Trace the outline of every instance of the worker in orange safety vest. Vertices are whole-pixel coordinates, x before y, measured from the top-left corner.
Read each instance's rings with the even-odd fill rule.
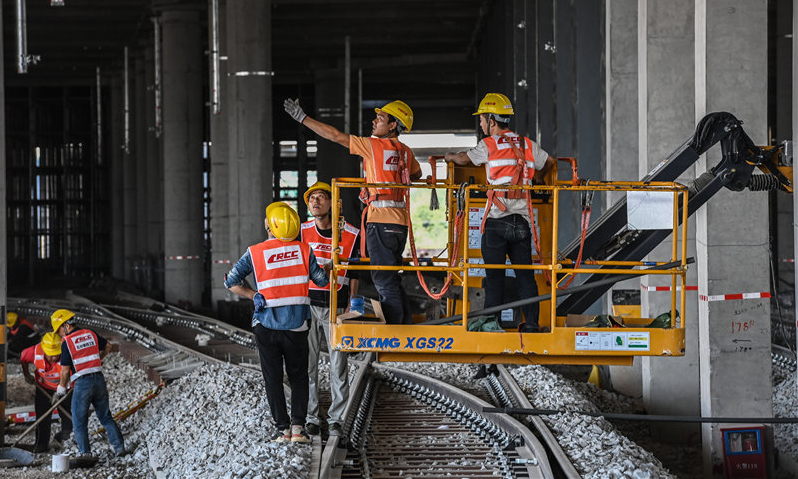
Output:
[[[61,337],[52,331],[44,334],[40,343],[23,350],[20,359],[23,375],[28,383],[40,385],[35,390],[34,404],[37,420],[48,411],[52,402],[52,396],[56,391],[59,384],[62,368],[60,364],[61,350]],[[49,414],[37,425],[33,453],[46,452],[49,448],[52,414]],[[59,407],[61,423],[61,429],[55,436],[56,441],[62,442],[69,437],[72,432],[72,421],[63,411],[71,415],[71,407],[68,399]],[[33,374],[28,370],[31,364],[34,368]]]
[[[326,343],[330,358],[329,377],[330,383],[331,403],[327,411],[327,422],[329,435],[342,435],[343,413],[349,397],[348,354],[330,347],[330,323],[329,319],[331,304],[330,285],[319,286],[311,282],[309,286],[311,320],[310,324],[308,369],[309,381],[309,395],[306,431],[312,436],[320,433],[321,420],[319,402],[318,364],[322,341]],[[331,188],[329,184],[320,181],[308,188],[303,197],[313,219],[302,224],[301,233],[301,241],[311,247],[316,254],[318,262],[323,265],[332,262]],[[357,271],[344,271],[339,272],[337,280],[337,303],[334,307],[337,316],[349,311],[363,313],[363,297],[357,295],[358,287]],[[343,261],[358,256],[359,230],[351,224],[345,222],[340,232],[339,249]]]
[[[362,157],[366,183],[405,183],[421,178],[421,168],[411,149],[399,141],[398,137],[402,132],[411,130],[413,125],[413,111],[404,101],[393,101],[380,108],[375,108],[376,117],[372,122],[372,136],[367,138],[354,136],[343,132],[332,126],[309,117],[300,106],[298,100],[285,99],[283,108],[291,117],[320,136],[348,148],[350,153]],[[370,265],[398,266],[402,264],[408,233],[409,216],[406,197],[408,189],[384,187],[370,188],[361,193],[361,200],[368,205],[365,211],[361,229],[365,229],[365,243],[361,253],[368,254]],[[411,324],[411,315],[398,271],[382,271],[372,270],[371,277],[379,296],[386,322],[390,324]]]
[[[40,336],[35,326],[24,318],[19,317],[18,313],[9,310],[6,315],[8,338],[7,336],[8,352],[18,357],[22,351],[27,348],[38,344],[40,340]]]
[[[320,286],[328,284],[329,263],[324,269],[319,267],[313,249],[297,239],[300,229],[300,221],[297,212],[284,202],[273,202],[266,209],[265,227],[270,239],[251,246],[225,276],[225,287],[235,294],[253,300],[254,310],[252,325],[266,389],[266,395],[276,430],[270,439],[279,443],[311,443],[304,429],[308,405],[308,338],[310,311],[309,280]],[[283,385],[283,372],[285,368],[291,390],[291,412],[289,417]],[[256,286],[253,290],[244,281],[250,274],[254,275]]]
[[[543,178],[553,164],[553,160],[537,143],[510,130],[509,123],[514,111],[511,102],[505,95],[498,93],[488,93],[483,99],[474,115],[478,115],[481,129],[486,136],[472,150],[456,153],[450,152],[445,155],[445,160],[460,165],[484,165],[488,183],[492,185],[531,185]],[[481,238],[481,251],[485,264],[505,264],[507,258],[514,264],[526,265],[532,263],[532,222],[529,191],[490,189],[483,219],[483,234]],[[502,304],[503,298],[505,270],[487,268],[484,283],[486,308]],[[533,271],[526,269],[515,269],[519,298],[529,298],[538,294]],[[525,322],[520,332],[538,332],[539,304],[533,303],[522,308]]]

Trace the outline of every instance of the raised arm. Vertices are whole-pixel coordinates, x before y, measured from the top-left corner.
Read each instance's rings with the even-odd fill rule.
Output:
[[[452,162],[458,165],[464,166],[472,164],[471,160],[468,155],[464,152],[449,152],[445,154],[444,160],[448,162]]]
[[[284,102],[284,109],[290,116],[298,122],[304,125],[321,137],[339,144],[347,148],[350,146],[350,135],[341,131],[330,125],[319,121],[307,116],[299,104],[299,100],[286,99]]]

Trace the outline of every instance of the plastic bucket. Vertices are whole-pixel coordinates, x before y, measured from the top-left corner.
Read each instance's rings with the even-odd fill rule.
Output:
[[[52,456],[52,472],[65,472],[69,470],[69,456],[64,454],[57,454]]]

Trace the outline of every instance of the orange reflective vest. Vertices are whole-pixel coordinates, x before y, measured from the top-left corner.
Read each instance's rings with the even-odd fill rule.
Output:
[[[302,224],[301,233],[301,241],[313,249],[315,256],[320,267],[332,261],[332,238],[325,237],[320,234],[316,226],[315,219]],[[358,229],[348,223],[345,223],[344,229],[341,233],[341,238],[339,242],[339,246],[341,250],[341,255],[344,259],[351,258],[355,242],[359,233]],[[347,272],[344,270],[339,272],[337,279],[337,290],[340,291],[343,286],[349,284],[349,279],[346,274]],[[321,288],[311,281],[309,281],[309,289],[314,290],[318,290],[329,291],[329,283]]]
[[[72,358],[72,362],[75,372],[72,376],[73,380],[85,375],[102,371],[102,365],[100,357],[98,336],[92,331],[84,329],[80,329],[65,337],[62,341],[66,343]]]
[[[485,164],[487,182],[492,185],[532,185],[535,172],[535,163],[531,141],[509,130],[504,130],[498,135],[494,135],[484,139],[488,152],[488,160]],[[506,210],[505,205],[497,197],[502,197],[512,199],[526,199],[531,221],[533,221],[534,215],[529,191],[517,190],[500,190],[490,189],[487,194],[486,206],[480,231],[484,233],[484,227],[491,207],[495,206],[502,211]]]
[[[372,149],[372,170],[374,178],[366,177],[366,183],[409,183],[409,176],[405,174],[409,166],[411,155],[408,147],[397,140],[385,138],[369,138]],[[407,189],[387,188],[368,188],[368,192],[364,191],[361,194],[361,200],[373,207],[383,207],[404,208],[406,204],[405,199]]]
[[[278,239],[274,238],[255,245],[250,246],[248,250],[252,261],[258,292],[262,294],[266,300],[266,307],[311,304],[308,296],[309,286],[309,258],[310,250],[307,244],[297,241],[284,242]]]
[[[51,390],[56,390],[60,382],[61,366],[58,361],[51,363],[47,362],[45,355],[41,347],[41,344],[36,344],[34,352],[34,361],[33,363],[36,369],[35,374],[36,383],[37,382],[45,388]]]

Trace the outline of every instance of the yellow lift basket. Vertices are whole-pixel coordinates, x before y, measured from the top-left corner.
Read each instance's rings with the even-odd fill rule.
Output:
[[[387,324],[378,318],[366,316],[355,319],[342,320],[337,317],[334,308],[330,308],[331,342],[334,349],[349,352],[376,352],[380,361],[544,364],[631,365],[635,356],[683,356],[685,352],[685,312],[687,208],[679,208],[679,204],[687,204],[688,187],[672,182],[576,182],[575,160],[571,159],[575,177],[569,181],[557,180],[556,166],[551,171],[544,186],[501,186],[496,188],[533,190],[535,225],[539,232],[542,258],[537,256],[533,247],[533,265],[482,265],[480,246],[476,241],[485,205],[484,192],[494,187],[485,183],[485,168],[447,164],[447,178],[410,184],[366,184],[363,178],[337,178],[332,180],[333,266],[330,288],[332,304],[336,304],[338,270],[400,270],[406,272],[443,272],[452,274],[452,283],[459,297],[445,299],[448,316],[462,315],[462,319],[449,324],[419,324],[407,325]],[[449,232],[446,258],[434,258],[432,265],[370,266],[365,258],[360,262],[347,264],[347,258],[341,258],[338,243],[342,188],[378,187],[445,189]],[[664,261],[587,261],[575,268],[574,262],[558,255],[559,210],[563,193],[589,191],[622,192],[634,191],[673,195],[671,256]],[[623,327],[603,328],[584,327],[585,317],[557,316],[558,287],[573,275],[582,273],[615,275],[640,274],[641,268],[654,265],[666,268],[648,271],[644,274],[669,276],[671,287],[670,327],[649,327],[654,318],[623,316]],[[468,331],[469,314],[472,310],[469,291],[480,287],[484,268],[515,269],[534,269],[539,295],[550,294],[551,299],[540,303],[539,323],[544,333],[522,333],[515,329],[502,332]],[[461,207],[465,197],[465,211],[459,244],[454,244],[459,190]],[[457,253],[460,261],[449,267],[449,257]],[[607,264],[615,269],[598,269]]]

